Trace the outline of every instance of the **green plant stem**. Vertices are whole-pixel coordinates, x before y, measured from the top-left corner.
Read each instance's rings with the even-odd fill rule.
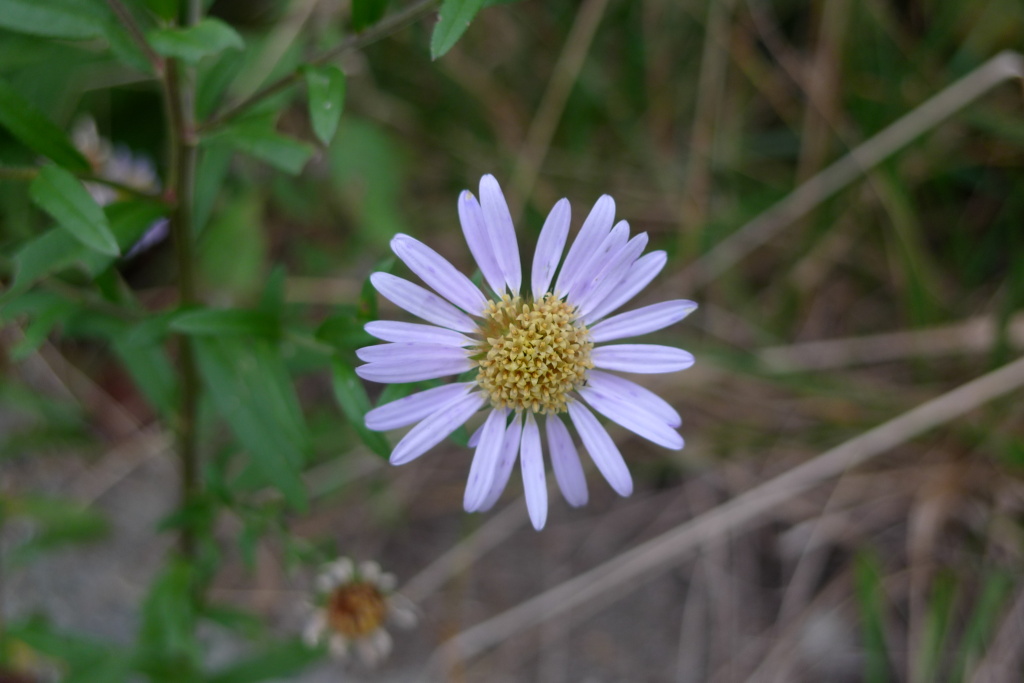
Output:
[[[338,45],[309,61],[309,65],[321,65],[334,61],[347,53],[361,49],[397,31],[425,14],[438,4],[439,0],[419,0],[404,9],[387,17],[361,33],[349,36]],[[271,83],[204,123],[199,129],[205,132],[223,126],[243,114],[257,103],[284,90],[302,78],[301,67]]]
[[[129,10],[120,0],[107,0],[107,3],[128,32],[133,41],[137,44],[153,67],[155,73],[159,76],[163,75],[165,63],[163,58],[154,51],[145,38],[143,33]]]
[[[179,304],[185,306],[197,303],[193,228],[194,194],[197,148],[194,117],[194,79],[177,60],[168,60],[163,81],[170,147],[169,194],[176,202],[170,221],[178,278]],[[202,491],[196,427],[199,392],[199,379],[192,342],[185,334],[178,337],[181,401],[177,427],[181,465],[181,498],[183,507],[190,505]],[[197,550],[194,530],[185,524],[181,533],[181,551],[186,558],[194,558]],[[189,2],[185,24],[194,24],[202,13],[199,2]]]

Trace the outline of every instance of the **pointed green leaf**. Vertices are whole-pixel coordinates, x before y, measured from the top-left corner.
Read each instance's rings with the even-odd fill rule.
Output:
[[[248,300],[254,297],[265,282],[269,250],[265,225],[264,198],[251,189],[237,196],[222,197],[222,204],[217,214],[205,230],[197,252],[197,273],[202,283],[208,288],[225,293],[237,300]]]
[[[345,74],[335,66],[327,65],[318,67],[310,66],[304,70],[308,93],[310,117],[313,129],[317,137],[325,145],[329,145],[335,134],[343,108],[346,87]]]
[[[234,309],[209,309],[203,308],[181,312],[170,322],[170,329],[189,335],[204,336],[235,335],[273,339],[280,335],[279,321],[273,316],[261,311]]]
[[[127,333],[113,341],[113,348],[124,367],[132,377],[144,396],[155,409],[166,418],[171,418],[178,404],[176,382],[174,368],[163,345],[156,343],[144,344],[129,338]]]
[[[108,530],[107,520],[96,511],[70,502],[52,498],[8,498],[0,500],[3,513],[10,516],[31,518],[39,527],[38,531],[28,540],[22,544],[14,547],[5,559],[13,564],[22,564],[42,552],[67,543],[78,543],[94,541],[104,536]]]
[[[198,236],[202,234],[208,222],[228,171],[233,152],[229,145],[203,144],[200,149],[196,175],[193,230],[194,235]]]
[[[195,25],[184,28],[165,28],[149,31],[147,38],[154,50],[167,57],[178,58],[190,64],[195,64],[205,57],[216,54],[226,49],[244,49],[244,42],[240,35],[230,26],[222,21],[214,18],[205,18]]]
[[[45,37],[71,39],[86,39],[95,37],[102,32],[98,24],[98,14],[96,6],[86,0],[48,0],[44,3],[37,0],[0,0],[0,27],[27,34]]]
[[[332,364],[333,376],[333,387],[336,398],[350,424],[369,448],[382,457],[386,458],[390,456],[391,449],[383,434],[368,429],[365,425],[365,415],[372,407],[364,386],[350,365],[339,359],[335,359]]]
[[[352,0],[351,25],[353,31],[358,32],[378,22],[385,14],[389,0]]]
[[[300,509],[306,507],[306,491],[300,475],[309,446],[309,435],[290,379],[277,346],[266,341],[235,337],[194,337],[200,371],[215,406],[231,427],[240,444],[245,448],[252,464],[267,484],[276,487],[290,504]]]
[[[63,131],[54,124],[39,110],[3,81],[0,81],[0,124],[22,143],[34,151],[49,158],[59,165],[78,172],[87,172],[91,170],[89,163],[71,143]]]
[[[315,151],[312,146],[304,142],[282,135],[274,129],[272,121],[261,117],[240,122],[212,137],[211,141],[223,142],[238,150],[264,161],[289,174],[298,174]]]
[[[196,680],[191,675],[197,667],[200,656],[200,647],[195,635],[196,613],[195,587],[197,580],[195,567],[181,559],[173,559],[154,580],[142,604],[142,618],[136,647],[139,667],[158,680]],[[170,670],[177,670],[178,678],[164,678],[163,674]]]
[[[180,9],[178,0],[143,0],[147,8],[162,19],[171,20],[177,18]]]
[[[77,264],[81,266],[87,274],[94,275],[106,268],[113,261],[113,257],[90,250],[62,228],[54,228],[29,241],[16,252],[13,258],[15,269],[14,281],[0,299],[0,303],[6,303],[44,277]],[[132,201],[112,204],[104,208],[105,215],[122,250],[127,250],[167,211],[166,207],[152,202]]]
[[[432,35],[431,42],[431,57],[436,60],[445,54],[451,49],[466,30],[473,19],[484,4],[484,0],[444,0],[439,13],[439,18]]]
[[[30,195],[33,201],[52,217],[73,236],[85,245],[100,253],[112,256],[120,255],[120,248],[102,209],[92,197],[79,180],[66,170],[56,166],[46,166],[41,169],[37,178],[30,186]]]
[[[79,634],[59,631],[39,617],[32,617],[24,622],[5,624],[5,636],[9,639],[25,643],[34,651],[66,665],[67,673],[61,679],[66,682],[87,683],[120,683],[127,680],[132,659],[127,652],[106,642],[84,637]]]

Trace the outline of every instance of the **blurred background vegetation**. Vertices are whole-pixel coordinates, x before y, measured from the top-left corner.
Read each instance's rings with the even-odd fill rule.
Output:
[[[417,630],[397,633],[393,659],[376,673],[354,666],[352,680],[581,681],[1020,681],[1023,673],[1024,423],[1019,391],[976,407],[775,505],[754,519],[723,527],[629,579],[604,578],[600,594],[561,607],[554,592],[545,610],[528,601],[716,509],[759,484],[1018,357],[1024,345],[1024,126],[1020,63],[977,94],[955,89],[956,109],[830,196],[816,190],[815,176],[867,140],[939,93],[1024,41],[1024,6],[1017,0],[614,0],[489,2],[449,53],[430,59],[437,7],[429,3],[322,0],[216,0],[208,9],[245,41],[196,56],[195,106],[200,135],[193,230],[198,301],[181,311],[171,239],[119,260],[43,242],[55,223],[28,191],[42,152],[0,126],[0,235],[4,275],[0,438],[2,552],[0,680],[180,681],[337,680],[339,669],[296,642],[315,566],[340,554],[382,562],[422,610]],[[669,265],[638,303],[686,297],[702,309],[659,339],[694,352],[697,368],[650,384],[683,414],[686,450],[666,454],[621,430],[613,432],[638,483],[633,498],[619,500],[593,475],[589,507],[554,506],[545,532],[532,532],[517,488],[490,517],[466,516],[460,507],[469,451],[452,442],[407,468],[386,467],[387,441],[358,422],[371,400],[350,370],[378,304],[364,282],[373,269],[392,268],[387,244],[397,231],[421,238],[466,271],[472,266],[457,223],[455,197],[489,171],[503,183],[524,245],[531,245],[550,206],[564,195],[572,201],[575,227],[601,193],[615,197],[618,215],[670,254]],[[33,31],[0,11],[0,82],[69,135],[87,120],[123,154],[150,161],[158,179],[105,214],[125,248],[168,213],[159,189],[170,186],[165,96],[129,39]],[[176,447],[182,336],[196,349],[200,382],[197,435],[202,491],[180,504]],[[354,37],[366,37],[333,61],[344,74],[344,112],[333,137],[311,120],[303,64]],[[289,73],[295,81],[228,125],[219,125],[232,106]],[[174,0],[125,3],[143,26],[157,28],[178,11]],[[719,271],[708,255],[743,231],[755,240]],[[810,188],[810,212],[764,214],[799,188]],[[181,528],[193,536],[187,562],[174,549]],[[38,4],[76,9],[90,0]]]

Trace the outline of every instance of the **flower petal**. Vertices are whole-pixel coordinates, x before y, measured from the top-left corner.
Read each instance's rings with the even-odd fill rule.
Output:
[[[615,201],[608,195],[603,195],[598,199],[573,242],[563,264],[554,288],[555,292],[563,295],[570,290],[575,283],[576,279],[592,255],[605,238],[612,227],[615,210]]]
[[[502,450],[505,433],[505,424],[508,412],[505,408],[500,410],[492,410],[484,424],[480,439],[473,458],[464,495],[464,509],[468,512],[474,512],[486,497],[490,490],[494,475]]]
[[[548,510],[548,502],[547,487],[539,429],[532,413],[527,413],[520,446],[520,463],[528,512],[534,528],[539,531],[545,526]]]
[[[324,571],[318,578],[318,588],[323,592],[328,592],[341,585],[350,581],[355,572],[355,566],[353,562],[350,558],[344,557],[329,563],[324,567]]]
[[[348,658],[349,640],[339,633],[332,632],[329,638],[328,643],[330,653],[335,659],[344,660]]]
[[[570,202],[563,198],[554,205],[547,218],[539,236],[533,261],[531,282],[534,299],[539,299],[548,293],[555,272],[561,259],[568,233],[571,214]]]
[[[665,328],[683,319],[697,308],[697,303],[687,300],[671,300],[640,308],[608,318],[590,328],[590,339],[594,342],[602,342],[642,335]]]
[[[513,295],[518,295],[520,291],[522,275],[518,246],[514,227],[507,203],[497,181],[492,174],[482,176],[480,183],[480,200],[493,252],[496,260],[503,273],[504,279]]]
[[[443,385],[425,390],[379,406],[367,412],[365,418],[366,427],[376,431],[385,431],[406,426],[421,420],[463,397],[476,383],[468,382]]]
[[[633,487],[631,476],[621,454],[608,434],[591,412],[576,400],[568,404],[570,417],[585,447],[599,470],[615,491],[622,496],[628,496],[632,493]]]
[[[458,204],[458,211],[463,232],[469,249],[488,284],[494,292],[499,295],[505,291],[505,282],[502,270],[499,266],[488,233],[482,208],[474,195],[465,189],[460,196]]]
[[[646,287],[663,268],[667,260],[667,254],[663,251],[655,251],[644,255],[636,260],[629,268],[624,278],[612,288],[612,293],[605,300],[595,306],[586,317],[588,324],[599,320],[603,317],[613,312],[630,300]]]
[[[480,315],[485,308],[487,300],[481,291],[464,274],[460,272],[438,253],[418,240],[403,234],[398,234],[391,240],[391,247],[395,254],[422,280],[439,294],[452,303],[473,315]]]
[[[548,416],[545,420],[545,425],[549,450],[555,476],[564,497],[569,504],[576,507],[586,504],[588,500],[588,493],[586,480],[578,454],[569,432],[562,421],[558,416]]]
[[[685,370],[693,365],[694,361],[693,355],[682,349],[660,345],[646,344],[621,344],[597,347],[593,349],[591,357],[596,368],[644,374],[663,373]]]
[[[607,298],[614,293],[617,286],[627,275],[631,266],[643,252],[648,242],[648,237],[646,233],[640,233],[633,238],[617,253],[610,259],[608,265],[597,277],[595,286],[583,297],[573,302],[577,304],[577,313],[585,322],[590,312]]]
[[[305,626],[302,633],[302,640],[308,647],[313,648],[317,647],[321,641],[328,628],[327,621],[326,611],[322,609],[318,609],[313,614]]]
[[[459,347],[404,342],[400,343],[385,343],[360,348],[356,352],[356,356],[365,362],[397,363],[405,360],[422,361],[428,363],[460,359],[468,357],[469,352]]]
[[[486,498],[476,511],[482,512],[491,509],[501,496],[509,480],[516,458],[519,453],[522,429],[522,420],[519,415],[515,415],[506,431],[502,452],[494,476],[490,490]]]
[[[587,375],[588,385],[605,393],[613,393],[624,401],[635,403],[651,413],[654,417],[674,428],[680,427],[682,423],[681,416],[671,405],[655,393],[628,379],[598,370],[590,370]]]
[[[684,444],[682,436],[664,422],[653,416],[640,405],[622,400],[614,394],[605,393],[593,387],[580,387],[577,392],[595,409],[607,418],[644,438],[664,447],[674,450],[682,449]]]
[[[477,326],[471,318],[437,295],[413,283],[388,273],[376,272],[370,276],[371,282],[380,294],[399,307],[423,319],[441,326],[464,332],[474,332]]]
[[[391,464],[398,465],[408,463],[439,443],[469,419],[485,403],[486,397],[481,393],[475,392],[456,400],[444,406],[420,422],[408,432],[394,448],[390,457]]]
[[[431,325],[385,320],[379,320],[367,323],[364,328],[367,333],[381,340],[392,342],[403,342],[461,347],[470,346],[476,342],[459,332]]]
[[[475,448],[478,444],[483,432],[484,425],[482,424],[472,433],[467,441],[467,446],[471,448]]]
[[[607,235],[583,267],[572,286],[565,291],[568,300],[575,302],[581,301],[597,284],[615,260],[629,240],[629,224],[625,221],[619,221]]]
[[[381,566],[375,561],[370,560],[360,563],[359,568],[359,578],[364,581],[376,584],[379,580],[383,573]]]
[[[366,380],[381,383],[405,383],[429,380],[460,374],[476,367],[476,363],[463,355],[463,359],[457,357],[438,359],[428,362],[415,358],[404,357],[397,359],[379,361],[356,367],[355,371],[358,376]]]

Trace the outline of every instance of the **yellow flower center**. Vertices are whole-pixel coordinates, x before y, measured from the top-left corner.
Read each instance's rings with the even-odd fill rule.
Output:
[[[479,332],[484,340],[473,357],[479,363],[477,382],[488,394],[493,407],[555,414],[566,411],[570,392],[586,381],[586,371],[594,366],[590,357],[593,346],[587,328],[577,321],[574,307],[550,293],[535,302],[505,295],[502,300],[489,302]]]
[[[327,621],[331,629],[350,639],[357,639],[368,635],[381,627],[387,615],[387,602],[375,584],[364,582],[354,582],[339,586],[329,595],[326,607]]]

